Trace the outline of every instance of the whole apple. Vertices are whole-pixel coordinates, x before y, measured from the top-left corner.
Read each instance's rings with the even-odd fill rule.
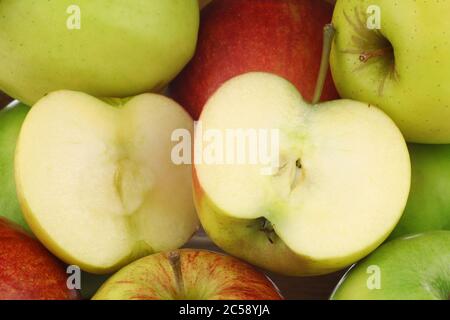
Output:
[[[226,1],[214,1],[202,10],[198,46],[194,58],[170,86],[171,94],[191,115],[194,119],[198,119],[206,101],[224,82],[240,74],[253,71],[262,71],[274,73],[291,81],[308,101],[312,99],[321,60],[323,26],[331,21],[333,7],[324,1],[310,0],[260,0],[256,1],[240,0],[228,0]],[[329,73],[322,96],[322,100],[330,100],[339,97]]]
[[[100,97],[126,97],[150,91],[160,91],[173,79],[191,58],[195,49],[199,23],[199,9],[197,0],[147,0],[143,1],[103,0],[66,0],[50,1],[4,0],[0,3],[1,18],[0,23],[0,51],[2,55],[0,62],[0,90],[29,105],[33,105],[46,94],[61,89],[68,89],[85,92]]]
[[[66,263],[80,266],[85,271],[97,274],[106,274],[117,270],[128,263],[151,253],[180,248],[198,228],[198,220],[193,203],[191,166],[187,164],[178,165],[170,155],[175,143],[172,138],[174,132],[179,129],[189,134],[193,131],[193,121],[186,111],[172,100],[158,94],[144,94],[126,99],[98,99],[84,93],[71,91],[58,91],[45,96],[30,110],[22,126],[17,144],[15,158],[15,176],[18,198],[25,217],[33,232],[49,250]]]
[[[96,300],[279,300],[283,298],[273,283],[262,273],[251,266],[232,257],[204,250],[192,249],[184,249],[176,251],[156,254],[138,260],[122,269],[109,279],[99,290],[92,299]]]
[[[386,112],[399,126],[407,141],[419,143],[450,143],[450,96],[448,86],[450,82],[450,33],[446,31],[450,29],[450,1],[404,0],[337,0],[332,23],[337,31],[331,56],[332,73],[337,89],[342,97],[374,104]]]
[[[17,223],[29,232],[29,228],[24,218],[17,198],[15,181],[14,176],[14,158],[17,139],[23,122],[30,108],[22,103],[15,101],[9,105],[4,109],[0,110],[0,186],[1,190],[0,195],[0,215],[5,217],[12,221]]]
[[[342,300],[448,300],[450,296],[450,231],[436,231],[397,239],[383,245],[368,257],[349,270],[337,287],[332,295],[331,299]]]
[[[64,265],[47,251],[40,243],[22,230],[16,225],[0,217],[0,300],[47,300],[51,299],[62,300],[77,299],[79,296],[77,291],[68,289],[67,284],[67,275]]]
[[[366,256],[385,240],[398,222],[406,205],[410,184],[410,162],[406,144],[400,132],[390,118],[374,106],[350,100],[339,100],[310,105],[304,101],[294,85],[282,78],[269,73],[248,73],[229,80],[209,99],[202,113],[195,135],[195,150],[203,150],[195,156],[194,171],[194,187],[196,207],[203,227],[213,241],[224,251],[265,269],[287,275],[314,275],[330,273],[345,267]],[[272,138],[277,145],[269,159],[279,159],[278,164],[259,161],[251,162],[252,155],[260,159],[261,150],[272,148]],[[250,139],[253,131],[276,130],[274,137],[258,140]],[[236,129],[233,140],[216,141],[206,137],[211,132],[220,137],[228,137],[230,129]],[[223,158],[208,160],[203,154],[222,154]],[[217,145],[231,146],[224,149],[210,149]],[[246,154],[237,155],[243,144]],[[238,131],[247,136],[239,138]],[[242,156],[243,162],[236,160]],[[237,145],[236,141],[244,141]]]
[[[409,144],[409,149],[412,166],[411,189],[408,201],[403,215],[399,223],[394,231],[391,235],[391,238],[433,230],[450,230],[450,145],[431,145]]]

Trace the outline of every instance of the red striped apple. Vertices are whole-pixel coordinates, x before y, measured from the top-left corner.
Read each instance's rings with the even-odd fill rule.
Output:
[[[194,187],[197,210],[203,226],[213,241],[226,252],[266,269],[288,275],[313,275],[329,273],[345,267],[367,255],[384,241],[400,219],[407,200],[410,184],[410,161],[405,141],[393,121],[377,108],[371,105],[349,100],[338,100],[310,106],[303,99],[294,85],[282,78],[268,73],[248,73],[229,80],[209,99],[200,118],[204,133],[213,132],[217,135],[226,136],[229,129],[244,130],[276,129],[279,133],[278,164],[271,174],[263,174],[266,164],[262,162],[252,163],[206,161],[196,155],[194,167]],[[196,149],[203,138],[196,129],[195,143]],[[239,150],[224,148],[224,153],[231,153]],[[244,152],[250,153],[252,147],[247,144]]]
[[[78,291],[68,289],[67,284],[67,275],[64,265],[47,251],[40,243],[25,232],[18,226],[1,217],[0,220],[0,300],[44,300],[55,299],[59,300],[78,299]]]
[[[93,298],[95,300],[278,300],[282,298],[277,288],[265,275],[251,266],[237,259],[224,255],[204,250],[190,249],[184,249],[177,251],[156,254],[141,259],[125,267],[109,279],[99,290]]]
[[[173,146],[172,133],[177,129],[192,130],[193,121],[183,108],[168,98],[153,94],[145,94],[127,99],[99,100],[84,93],[69,91],[59,91],[48,95],[32,107],[23,124],[17,144],[15,160],[15,174],[19,201],[29,226],[46,247],[65,262],[80,266],[83,270],[93,273],[109,273],[134,260],[155,252],[175,249],[182,246],[198,228],[198,221],[192,198],[191,165],[176,165],[170,157]]]
[[[191,114],[194,119],[198,119],[206,101],[224,82],[235,76],[252,71],[263,71],[277,74],[291,81],[307,100],[312,100],[317,76],[321,60],[322,40],[322,30],[325,24],[331,22],[333,7],[324,1],[312,0],[260,0],[256,1],[240,0],[229,0],[225,1],[213,1],[202,10],[198,44],[195,56],[187,66],[171,85],[171,95]],[[338,95],[329,73],[322,96],[323,100],[336,99]]]

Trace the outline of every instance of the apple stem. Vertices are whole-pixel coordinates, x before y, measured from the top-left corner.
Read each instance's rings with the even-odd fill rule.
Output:
[[[321,63],[313,99],[312,102],[313,105],[317,104],[320,100],[323,90],[324,85],[327,75],[329,67],[329,60],[331,51],[332,43],[336,30],[332,24],[326,24],[323,30],[323,45]]]
[[[173,251],[169,253],[168,258],[174,274],[176,280],[178,297],[181,298],[185,296],[185,290],[183,277],[181,265],[181,260],[179,252],[175,251]]]

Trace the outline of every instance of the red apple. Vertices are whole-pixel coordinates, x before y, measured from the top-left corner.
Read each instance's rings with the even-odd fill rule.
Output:
[[[171,95],[191,114],[194,119],[198,119],[204,105],[209,97],[226,81],[235,76],[252,71],[262,71],[274,73],[285,78],[294,84],[306,100],[312,100],[321,60],[323,28],[332,18],[333,7],[329,2],[314,0],[228,0],[226,1],[213,1],[202,10],[198,47],[193,59],[171,85]],[[339,97],[329,72],[322,95],[322,100],[332,100]]]
[[[0,300],[70,300],[78,298],[78,292],[74,290],[69,290],[66,283],[68,275],[63,264],[48,252],[39,242],[23,231],[16,225],[0,217]]]
[[[169,300],[174,299],[185,300],[278,300],[282,298],[277,288],[265,275],[251,266],[235,258],[205,250],[189,249],[184,249],[171,252],[155,254],[141,259],[123,268],[106,282],[94,296],[93,300]]]

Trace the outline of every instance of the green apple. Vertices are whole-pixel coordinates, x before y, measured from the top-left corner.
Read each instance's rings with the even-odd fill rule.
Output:
[[[403,235],[435,230],[450,230],[450,145],[430,145],[410,144],[409,148],[412,165],[411,186],[411,190],[405,211],[399,223],[394,231],[391,235],[392,238]]]
[[[398,125],[407,141],[419,143],[450,143],[450,95],[447,87],[450,82],[450,32],[450,1],[404,0],[337,0],[332,23],[337,31],[331,56],[332,74],[341,97],[362,101],[376,105],[386,112]]]
[[[80,91],[101,97],[126,97],[150,91],[156,92],[163,89],[179,72],[190,59],[195,51],[199,22],[199,9],[197,0],[135,0],[131,1],[115,0],[65,0],[51,1],[1,0],[0,5],[0,53],[0,90],[29,105],[33,105],[46,94],[57,90],[66,89]]]
[[[156,254],[141,259],[123,268],[108,280],[93,297],[94,300],[278,300],[282,298],[277,288],[265,275],[251,266],[234,258],[209,251],[193,249],[183,249],[176,251]]]
[[[349,270],[337,287],[332,295],[331,299],[340,300],[445,300],[450,299],[450,231],[436,231],[397,239],[383,245],[368,257]]]
[[[351,264],[368,254],[384,241],[399,221],[407,200],[410,184],[410,162],[406,144],[400,132],[390,118],[374,106],[350,100],[340,100],[309,106],[294,86],[283,78],[267,73],[248,73],[229,80],[210,98],[200,118],[203,135],[197,126],[195,141],[196,151],[202,142],[206,143],[208,131],[226,137],[229,129],[242,131],[272,129],[278,130],[279,151],[277,156],[279,164],[271,174],[261,174],[266,166],[263,162],[230,162],[222,163],[203,160],[203,153],[196,152],[194,167],[194,188],[197,210],[203,226],[213,241],[227,252],[268,270],[288,275],[313,275],[329,273]],[[224,152],[230,154],[236,150],[226,148]]]
[[[109,273],[134,260],[151,253],[178,248],[184,244],[198,228],[198,222],[192,198],[191,165],[176,165],[171,158],[173,143],[171,137],[175,129],[193,130],[193,121],[183,108],[168,98],[154,94],[145,94],[123,100],[119,99],[99,100],[84,93],[69,91],[58,91],[43,98],[31,109],[23,124],[17,144],[15,160],[15,175],[19,200],[26,219],[32,230],[45,246],[66,263],[80,266],[83,270],[93,273]]]
[[[0,190],[0,216],[3,216],[20,225],[29,232],[29,229],[22,214],[17,197],[14,176],[14,158],[16,143],[22,124],[29,110],[29,107],[16,101],[10,104],[4,109],[0,110]]]

